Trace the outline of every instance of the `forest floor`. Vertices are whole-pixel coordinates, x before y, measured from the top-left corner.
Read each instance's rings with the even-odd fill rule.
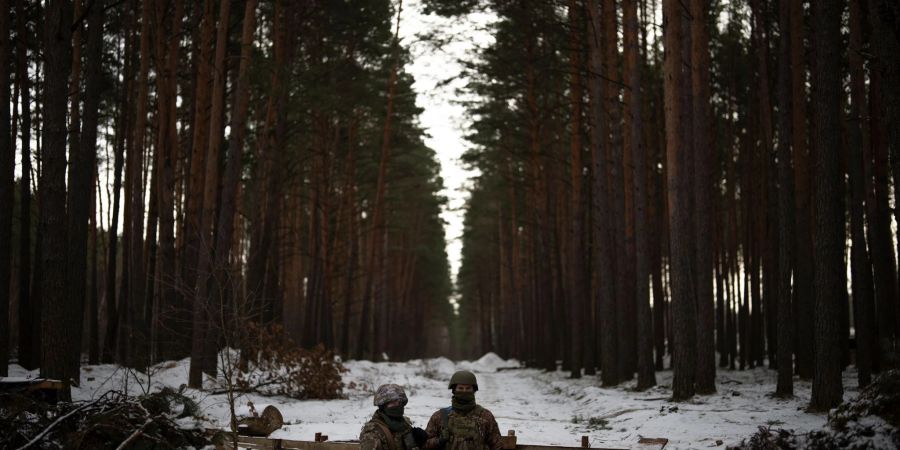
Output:
[[[285,397],[244,394],[237,401],[238,414],[247,414],[250,400],[259,412],[268,404],[274,405],[284,414],[285,426],[271,437],[312,440],[318,431],[332,440],[356,440],[362,425],[373,414],[372,391],[382,383],[396,383],[404,386],[409,397],[406,413],[415,426],[424,427],[434,411],[449,404],[448,377],[457,369],[473,370],[479,379],[477,401],[495,414],[502,434],[515,429],[519,444],[580,446],[581,436],[588,436],[591,446],[634,445],[640,437],[669,438],[667,449],[718,447],[737,444],[763,426],[788,429],[800,434],[824,427],[826,415],[806,412],[811,390],[811,382],[795,380],[795,397],[788,400],[774,398],[776,372],[763,368],[742,371],[718,370],[716,395],[696,396],[691,402],[675,403],[669,401],[672,371],[657,372],[658,387],[642,392],[634,392],[634,382],[625,383],[615,388],[600,388],[598,376],[587,376],[573,381],[563,370],[551,373],[535,369],[522,369],[516,360],[504,360],[491,353],[476,361],[453,362],[444,358],[395,362],[347,361],[344,377],[346,400],[300,401]],[[73,389],[74,400],[90,400],[112,389],[138,395],[149,390],[155,391],[167,386],[176,389],[187,382],[189,359],[158,364],[150,370],[150,375],[132,372],[115,365],[83,366],[81,386]],[[183,426],[227,427],[229,410],[226,394],[210,394],[189,389],[184,392],[197,400],[206,423],[197,423],[185,417]],[[845,401],[857,397],[855,370],[844,372]],[[13,364],[9,376],[34,377],[38,375]]]

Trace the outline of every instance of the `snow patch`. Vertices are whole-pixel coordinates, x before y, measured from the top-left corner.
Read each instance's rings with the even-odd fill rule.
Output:
[[[773,398],[776,378],[774,371],[763,368],[742,371],[718,370],[716,394],[696,397],[690,402],[670,403],[672,371],[656,372],[658,387],[642,392],[635,392],[633,380],[612,388],[602,387],[598,376],[570,379],[567,371],[546,372],[538,369],[498,370],[509,367],[519,367],[518,361],[506,360],[490,353],[475,361],[455,363],[445,357],[398,362],[346,361],[348,372],[343,374],[345,399],[300,401],[284,397],[242,393],[236,402],[240,412],[247,411],[247,401],[252,401],[259,412],[267,404],[275,405],[283,414],[286,426],[272,434],[274,438],[313,440],[316,431],[328,435],[331,440],[355,440],[363,424],[374,413],[373,392],[382,383],[396,383],[404,387],[409,398],[406,414],[416,426],[424,427],[433,412],[451,404],[447,382],[454,371],[464,369],[475,370],[479,385],[476,400],[495,415],[502,434],[515,429],[519,443],[580,447],[581,436],[587,436],[592,447],[624,443],[633,446],[640,437],[662,437],[671,440],[666,450],[715,446],[719,439],[726,445],[733,445],[757,431],[758,427],[787,428],[803,433],[822,428],[826,421],[826,415],[804,412],[811,395],[811,382],[795,379],[795,398],[787,400]],[[155,391],[167,386],[176,389],[187,382],[190,361],[186,359],[158,364],[143,374],[113,365],[86,366],[82,368],[82,384],[72,392],[76,400],[93,398],[107,391],[127,386],[129,393],[136,395],[148,389]],[[229,415],[226,395],[186,389],[185,393],[196,400],[210,427],[226,427]],[[845,399],[855,398],[857,391],[854,370],[844,373]],[[37,375],[12,364],[10,376],[33,377]]]
[[[474,362],[464,361],[460,362],[458,366],[463,370],[469,370],[473,372],[496,372],[502,369],[507,369],[516,368],[521,365],[514,359],[508,360],[504,360],[495,353],[489,352]]]

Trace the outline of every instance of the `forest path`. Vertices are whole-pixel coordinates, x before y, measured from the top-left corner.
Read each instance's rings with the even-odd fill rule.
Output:
[[[825,415],[806,413],[811,390],[810,382],[795,380],[795,398],[788,400],[774,399],[776,372],[763,368],[741,371],[720,370],[717,379],[718,393],[682,403],[669,402],[672,371],[657,372],[658,386],[643,392],[634,392],[634,381],[612,388],[600,388],[597,376],[569,379],[567,371],[547,372],[536,369],[507,369],[519,363],[489,353],[475,362],[453,362],[445,358],[392,362],[347,361],[346,365],[344,399],[301,401],[285,397],[270,397],[253,394],[239,396],[236,407],[239,414],[247,414],[250,400],[258,411],[272,403],[282,412],[286,425],[271,437],[312,441],[316,432],[328,435],[330,440],[356,440],[362,425],[373,415],[372,394],[380,384],[397,383],[404,387],[410,400],[405,412],[415,425],[424,428],[434,412],[451,404],[447,381],[455,370],[472,370],[478,378],[477,402],[495,415],[502,434],[515,429],[519,443],[572,446],[580,446],[581,436],[588,436],[591,446],[634,444],[641,437],[662,437],[671,440],[666,449],[716,447],[718,441],[732,445],[757,431],[758,426],[792,429],[799,432],[820,428],[825,423]],[[89,400],[111,390],[123,390],[126,372],[116,365],[82,366],[82,386],[72,390],[75,400]],[[226,427],[229,410],[225,394],[213,395],[188,389],[209,421],[201,426]],[[168,386],[175,389],[187,381],[189,359],[156,365],[151,376],[154,391]],[[844,374],[845,400],[856,395],[855,372],[848,371]],[[16,365],[10,365],[10,376],[38,376],[37,372],[29,372]],[[138,396],[143,390],[131,374],[127,391]]]

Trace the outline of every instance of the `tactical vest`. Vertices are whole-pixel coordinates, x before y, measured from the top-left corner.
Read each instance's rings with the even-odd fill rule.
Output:
[[[411,442],[411,427],[398,433],[391,432],[387,425],[380,421],[376,420],[374,421],[385,438],[390,445],[390,449],[386,450],[418,450],[418,447],[415,446],[414,442]]]
[[[484,436],[480,434],[479,425],[483,410],[482,406],[476,405],[474,409],[466,414],[452,413],[452,406],[442,410],[442,424],[443,428],[448,430],[450,437],[445,450],[481,450],[485,448],[484,441]]]

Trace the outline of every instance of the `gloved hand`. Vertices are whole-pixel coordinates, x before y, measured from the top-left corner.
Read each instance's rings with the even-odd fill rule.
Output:
[[[411,433],[416,444],[420,448],[424,448],[427,440],[427,433],[423,429],[416,427],[412,428]]]
[[[403,437],[403,443],[406,450],[412,450],[418,448],[419,446],[416,441],[413,432],[408,432]]]

